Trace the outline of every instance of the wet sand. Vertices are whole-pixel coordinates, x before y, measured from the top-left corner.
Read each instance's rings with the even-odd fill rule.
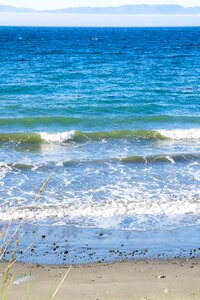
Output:
[[[58,293],[54,299],[65,300],[65,299],[82,300],[106,300],[131,299],[150,300],[175,299],[179,300],[200,299],[200,260],[195,258],[187,260],[148,260],[112,263],[107,264],[79,265],[73,266],[60,289]],[[32,300],[49,299],[54,292],[66,273],[68,266],[32,265],[16,263],[12,268],[10,272],[15,278],[8,295],[7,300],[13,300],[27,299]],[[1,273],[7,264],[1,262],[0,267]]]
[[[44,224],[23,224],[19,232],[20,240],[16,252],[16,256],[17,260],[23,263],[34,264],[51,264],[55,265],[78,264],[93,264],[97,262],[106,263],[106,262],[121,261],[157,259],[180,259],[200,257],[200,246],[199,242],[200,230],[200,226],[194,226],[165,231],[142,231],[110,230],[95,228],[84,228],[72,226],[56,226]],[[18,225],[16,224],[10,231],[10,235],[7,239],[11,238]],[[5,260],[9,259],[11,254],[10,249],[4,255]],[[31,251],[24,252],[32,244]]]

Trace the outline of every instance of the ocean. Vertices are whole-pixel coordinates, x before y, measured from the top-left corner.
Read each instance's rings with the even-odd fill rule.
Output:
[[[35,253],[21,255],[19,260],[50,263],[107,261],[115,259],[128,259],[143,256],[162,257],[190,255],[198,254],[200,230],[200,34],[200,28],[64,28],[0,27],[0,216],[1,226],[10,222],[13,229],[23,219],[22,229],[23,235],[20,251],[30,243],[34,243]]]

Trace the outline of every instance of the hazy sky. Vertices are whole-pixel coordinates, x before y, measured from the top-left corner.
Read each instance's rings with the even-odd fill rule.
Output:
[[[39,9],[49,9],[60,8],[69,7],[90,6],[114,6],[130,4],[178,4],[184,6],[200,6],[200,0],[0,0],[0,4],[8,5],[12,5],[18,7],[23,7]]]
[[[17,25],[22,26],[200,26],[200,18],[198,15],[194,16],[174,15],[159,16],[151,15],[136,16],[126,15],[82,15],[48,14],[41,13],[37,14],[15,13],[0,13],[0,26],[13,26]],[[40,9],[51,9],[71,7],[90,6],[116,6],[130,4],[177,4],[188,7],[191,6],[200,6],[200,0],[0,0],[0,4],[16,6],[17,7],[22,7]]]

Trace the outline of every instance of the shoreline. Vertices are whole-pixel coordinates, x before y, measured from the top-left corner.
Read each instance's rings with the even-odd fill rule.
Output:
[[[54,299],[64,300],[65,299],[85,299],[90,300],[113,299],[139,299],[147,300],[182,299],[186,300],[191,299],[200,299],[200,293],[199,281],[200,275],[200,258],[194,258],[192,259],[149,259],[120,262],[73,265],[58,293]],[[49,299],[56,289],[69,268],[69,265],[36,265],[15,263],[9,272],[16,277],[9,292],[7,300],[16,299],[14,300],[22,299],[29,289],[29,300],[42,299]],[[0,267],[1,272],[5,269],[6,263],[1,262]]]
[[[78,228],[71,226],[45,226],[45,224],[37,225],[24,224],[20,229],[20,239],[16,253],[17,261],[24,263],[42,264],[47,265],[51,264],[55,265],[72,264],[91,264],[97,262],[106,263],[116,261],[129,261],[137,259],[170,259],[177,258],[184,259],[200,256],[200,247],[199,240],[200,226],[182,228],[175,230],[148,232],[144,232],[112,230],[108,230],[97,228]],[[7,251],[4,256],[4,260],[8,260],[10,256],[10,251]],[[17,224],[10,231],[9,239],[16,228]],[[25,251],[31,244],[31,250]]]

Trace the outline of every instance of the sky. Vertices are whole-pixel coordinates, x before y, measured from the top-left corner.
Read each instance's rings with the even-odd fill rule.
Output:
[[[44,9],[52,9],[69,7],[92,6],[98,6],[96,7],[105,6],[116,6],[130,4],[177,4],[188,7],[191,6],[200,6],[200,0],[0,0],[0,4],[5,5],[10,5],[18,7],[22,7],[33,8],[41,10]]]
[[[150,16],[144,15],[137,16],[123,15],[65,15],[37,13],[33,14],[19,13],[0,13],[0,26],[114,26],[125,26],[129,27],[134,26],[138,27],[143,26],[200,26],[200,18],[198,15],[194,16],[174,15],[163,16],[155,15]],[[0,0],[0,5],[9,5],[17,7],[33,8],[38,10],[53,9],[72,7],[93,6],[99,7],[106,6],[117,6],[131,4],[178,4],[187,7],[196,6],[200,6],[200,0]]]

